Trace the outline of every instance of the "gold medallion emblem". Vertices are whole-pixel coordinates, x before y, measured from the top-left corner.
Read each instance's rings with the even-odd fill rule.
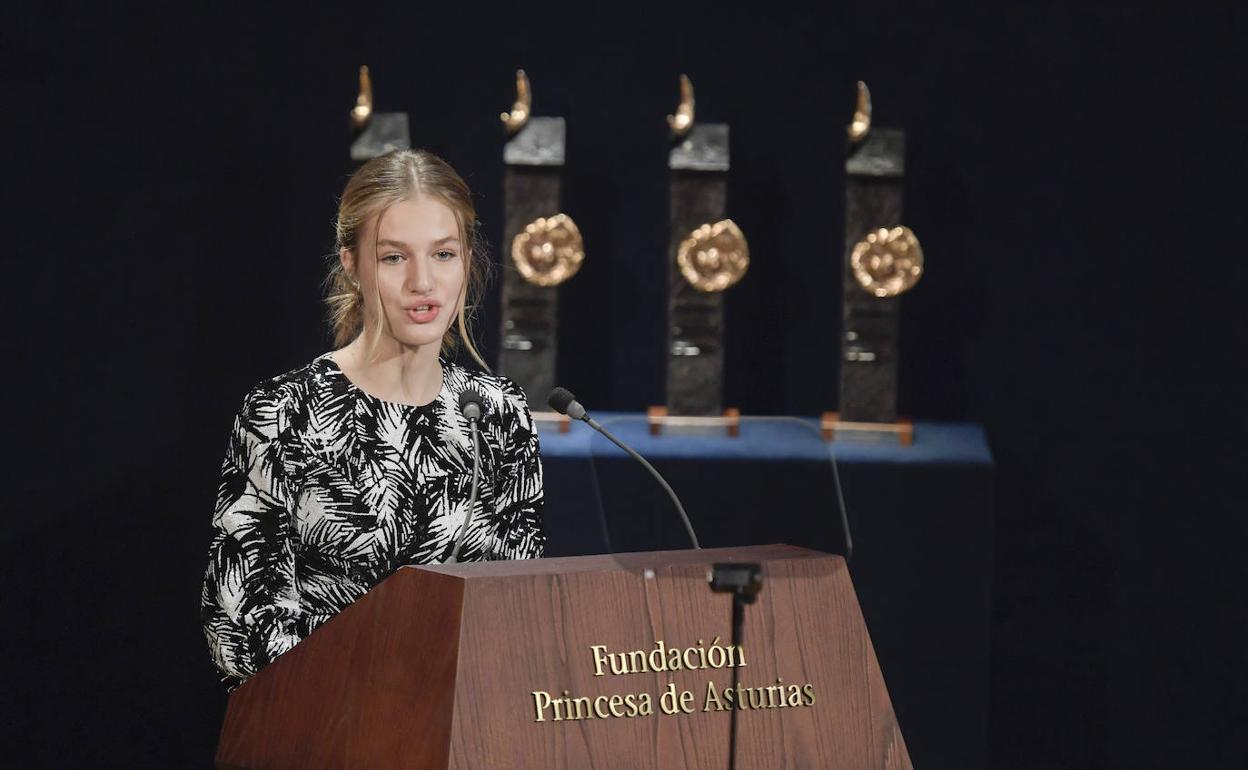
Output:
[[[851,267],[855,276],[864,289],[875,296],[883,298],[897,296],[913,287],[923,274],[923,254],[920,244],[911,230],[903,225],[891,229],[881,228],[870,233],[853,247],[851,254]]]
[[[738,282],[746,274],[749,264],[749,254],[748,245],[742,232],[732,220],[726,219],[714,224],[705,224],[693,230],[679,246],[677,260],[681,273],[690,284],[700,291],[709,292],[723,291]]]
[[[530,223],[513,239],[511,252],[514,261],[523,278],[530,283],[542,286],[555,286],[571,278],[580,268],[585,256],[582,237],[574,221],[565,214],[560,213],[548,218],[539,218]]]

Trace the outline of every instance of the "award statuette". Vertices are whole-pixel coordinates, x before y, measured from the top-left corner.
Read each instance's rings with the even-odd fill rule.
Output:
[[[669,153],[669,206],[670,248],[666,391],[666,406],[649,409],[650,432],[658,435],[665,427],[722,431],[735,436],[739,425],[739,411],[723,408],[723,291],[743,278],[748,266],[748,244],[737,225],[724,217],[729,167],[729,125],[721,123],[696,123],[693,87],[688,77],[681,75],[681,104],[667,119],[675,145]]]
[[[361,66],[359,73],[359,92],[355,106],[350,113],[353,138],[350,149],[351,160],[361,163],[390,151],[410,149],[408,117],[406,113],[376,113],[373,108],[373,90],[368,66]]]
[[[499,116],[509,137],[504,146],[504,251],[501,294],[501,329],[498,371],[516,381],[532,404],[543,404],[556,382],[558,305],[558,286],[576,273],[584,259],[584,247],[579,229],[569,216],[560,212],[561,180],[565,154],[565,120],[559,117],[533,117],[530,82],[522,69],[516,72],[517,99],[511,110]],[[568,430],[568,418],[551,413],[534,413],[539,421],[558,421],[561,431]]]
[[[899,295],[911,288],[923,273],[923,255],[917,239],[909,229],[899,225],[902,217],[905,140],[903,131],[872,127],[870,94],[865,84],[859,81],[857,106],[848,131],[848,155],[846,163],[846,247],[843,266],[843,332],[841,340],[840,411],[824,413],[822,423],[825,438],[870,434],[895,436],[904,444],[912,443],[913,431],[909,421],[897,417],[897,369],[899,322]]]

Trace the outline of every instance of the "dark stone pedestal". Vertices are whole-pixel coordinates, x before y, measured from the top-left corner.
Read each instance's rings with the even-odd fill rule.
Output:
[[[556,383],[558,308],[558,287],[533,285],[521,276],[511,256],[511,242],[528,224],[539,217],[550,217],[560,211],[561,180],[565,154],[565,124],[562,118],[541,117],[532,119],[504,147],[504,231],[502,244],[501,331],[498,370],[519,384],[532,404],[544,404],[549,393]]]
[[[723,220],[726,209],[727,175],[729,170],[728,129],[727,124],[697,124],[683,142],[670,152],[669,210],[670,214],[668,334],[666,404],[669,415],[709,416],[723,414],[723,292],[702,292],[690,285],[677,266],[676,255],[682,241],[698,226]]]
[[[846,164],[846,235],[843,268],[843,322],[839,418],[848,422],[891,423],[897,420],[897,361],[899,326],[899,301],[897,297],[879,298],[865,291],[854,275],[850,258],[854,245],[872,230],[901,224],[904,175],[904,132],[877,128],[872,130],[861,144],[852,148]]]

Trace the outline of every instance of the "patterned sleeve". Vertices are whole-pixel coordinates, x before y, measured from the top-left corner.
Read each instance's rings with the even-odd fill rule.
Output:
[[[232,689],[300,641],[295,629],[299,610],[292,548],[289,535],[288,478],[279,441],[279,401],[277,392],[262,385],[249,392],[235,420],[222,467],[215,508],[209,560],[201,596],[201,617],[212,656],[225,684]]]
[[[544,554],[546,538],[543,518],[544,492],[538,435],[523,391],[511,380],[503,379],[503,407],[501,414],[505,447],[499,464],[495,511],[502,526],[497,536],[501,542],[500,557],[504,559],[541,558]]]

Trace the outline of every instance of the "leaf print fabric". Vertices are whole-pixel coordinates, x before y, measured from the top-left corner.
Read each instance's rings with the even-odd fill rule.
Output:
[[[248,393],[234,421],[222,468],[213,521],[213,536],[201,600],[201,616],[211,653],[224,681],[232,690],[401,566],[444,561],[467,512],[472,475],[471,435],[457,405],[460,392],[473,387],[484,396],[486,410],[481,422],[481,483],[460,560],[540,558],[544,551],[542,472],[537,434],[522,390],[508,379],[471,371],[443,360],[444,383],[434,402],[418,407],[383,401],[353,386],[327,352],[300,369],[260,383]]]

